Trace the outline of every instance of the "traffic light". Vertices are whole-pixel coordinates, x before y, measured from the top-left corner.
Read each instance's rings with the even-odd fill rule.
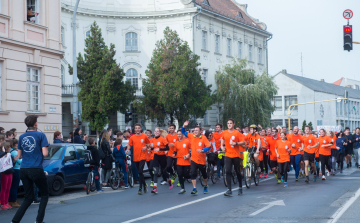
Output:
[[[344,33],[344,50],[345,50],[349,51],[353,49],[352,34],[352,25],[344,25],[343,31]]]
[[[125,115],[125,123],[127,123],[133,119],[129,117],[133,114],[129,112],[126,112]]]

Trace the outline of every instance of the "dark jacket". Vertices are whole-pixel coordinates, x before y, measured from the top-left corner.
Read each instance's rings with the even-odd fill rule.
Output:
[[[54,142],[52,143],[64,143],[59,139],[54,139]]]
[[[112,167],[112,161],[110,156],[112,153],[111,151],[109,142],[105,140],[104,139],[101,143],[101,148],[105,154],[105,158],[102,161],[102,165],[101,167],[105,169],[111,169]]]
[[[91,154],[93,159],[90,163],[90,165],[96,165],[98,168],[100,165],[100,160],[99,153],[98,149],[93,146],[87,146],[87,150],[91,151]]]
[[[87,142],[81,138],[80,135],[75,135],[74,139],[74,143],[79,144],[84,144]]]
[[[126,159],[126,156],[125,151],[122,145],[117,145],[119,146],[114,147],[113,151],[113,155],[116,161],[122,161]]]

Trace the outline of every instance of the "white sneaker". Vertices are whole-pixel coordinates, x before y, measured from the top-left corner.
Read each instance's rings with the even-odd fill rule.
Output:
[[[325,175],[322,175],[322,180],[326,180]]]
[[[327,176],[330,176],[330,172],[327,172]]]
[[[214,166],[214,171],[217,171],[217,166]]]
[[[161,184],[162,185],[166,185],[168,183],[166,181],[162,181]]]

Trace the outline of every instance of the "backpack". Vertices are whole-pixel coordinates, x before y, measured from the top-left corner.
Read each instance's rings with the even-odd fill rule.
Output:
[[[101,147],[97,150],[99,151],[99,156],[100,160],[104,159],[106,156],[106,155]]]
[[[93,158],[90,150],[85,150],[84,157],[84,167],[90,167],[91,163],[93,160]]]

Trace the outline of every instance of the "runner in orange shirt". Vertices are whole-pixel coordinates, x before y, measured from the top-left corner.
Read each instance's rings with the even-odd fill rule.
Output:
[[[270,166],[275,175],[275,179],[277,179],[277,183],[280,184],[281,182],[280,176],[278,173],[277,155],[275,151],[276,143],[281,138],[278,138],[278,131],[277,129],[273,129],[272,132],[272,136],[267,138],[268,145],[270,153]]]
[[[280,134],[281,140],[276,141],[275,150],[277,157],[278,167],[279,171],[279,175],[282,176],[281,181],[284,181],[284,187],[287,187],[287,171],[289,167],[290,160],[291,144],[287,139],[286,137],[286,133],[285,132],[281,132]]]
[[[130,147],[133,147],[133,160],[139,173],[139,189],[138,194],[142,196],[142,187],[144,187],[144,193],[148,192],[147,191],[147,187],[144,176],[143,171],[146,161],[146,151],[150,145],[150,143],[149,139],[146,135],[141,133],[142,129],[141,125],[138,123],[136,124],[135,125],[135,135],[134,135],[129,139],[129,143],[127,149],[127,153],[130,149]]]
[[[233,169],[235,169],[236,174],[238,178],[239,184],[238,195],[242,195],[242,177],[240,173],[240,150],[239,145],[245,145],[244,137],[241,133],[234,129],[235,125],[235,121],[230,118],[227,123],[228,130],[223,132],[223,138],[221,141],[221,150],[225,152],[225,161],[226,179],[228,190],[223,194],[226,196],[232,196],[232,192],[231,187],[232,184],[231,179]]]
[[[174,124],[170,124],[169,129],[169,134],[167,134],[166,139],[168,143],[169,147],[169,150],[167,154],[167,170],[171,177],[171,181],[173,184],[177,176],[176,173],[176,160],[174,152],[174,145],[177,140],[178,142],[178,137],[175,131],[176,126]],[[179,185],[177,186],[180,186],[180,183],[178,182]]]
[[[300,168],[301,152],[303,149],[303,143],[302,136],[297,133],[299,133],[299,129],[298,126],[294,126],[293,130],[293,134],[288,136],[288,141],[292,142],[291,143],[291,152],[290,156],[291,162],[295,171],[295,180],[298,181],[299,174]]]
[[[196,187],[196,183],[197,171],[199,169],[203,177],[204,181],[204,189],[203,193],[205,194],[208,193],[208,187],[207,185],[208,179],[206,171],[206,154],[211,148],[211,146],[209,142],[206,137],[201,135],[201,127],[197,125],[194,129],[194,134],[188,134],[185,129],[188,125],[190,121],[185,121],[182,128],[182,134],[189,138],[191,145],[191,162],[190,166],[191,170],[191,176],[193,188],[191,194],[195,195],[198,194]]]
[[[268,161],[267,163],[268,158],[266,154],[267,152],[267,147],[266,134],[266,130],[264,129],[263,128],[260,132],[260,138],[258,139],[257,152],[258,153],[259,151],[259,157],[261,172],[260,177],[261,179],[264,175],[264,171],[265,171],[265,175],[267,178],[268,170]]]
[[[316,181],[317,177],[318,175],[319,177],[320,167],[319,151],[320,147],[319,144],[317,144],[319,145],[315,147],[315,161],[316,173],[314,177],[314,181]],[[315,143],[320,143],[319,142],[318,139],[318,134],[315,132],[313,132],[313,136],[315,137]]]
[[[154,155],[153,165],[154,175],[154,189],[150,192],[156,194],[158,193],[157,189],[157,185],[159,172],[160,170],[164,174],[166,179],[168,178],[168,175],[166,171],[167,163],[165,152],[169,150],[168,143],[165,138],[161,136],[161,129],[158,127],[156,127],[154,132],[155,138],[153,138],[153,150],[155,154]],[[172,189],[172,184],[170,178],[168,181],[169,185],[169,189]]]
[[[326,180],[325,173],[325,166],[326,166],[329,172],[328,172],[327,176],[330,176],[331,168],[331,148],[333,145],[332,139],[330,137],[326,136],[326,133],[324,129],[321,129],[320,131],[320,135],[318,139],[320,147],[319,152],[319,158],[321,163],[322,179],[322,180]]]
[[[248,149],[249,153],[252,152],[254,152],[254,159],[255,159],[258,173],[262,172],[261,171],[259,157],[259,153],[257,153],[257,151],[258,141],[260,137],[257,133],[257,126],[253,124],[254,125],[250,125],[250,132],[249,134],[245,136],[245,141],[248,145]]]
[[[309,183],[309,172],[308,168],[310,164],[312,168],[314,173],[314,181],[316,181],[316,170],[314,162],[315,158],[315,149],[318,145],[317,141],[316,143],[316,139],[312,134],[311,136],[311,131],[310,126],[306,125],[305,128],[305,135],[302,137],[304,145],[304,153],[305,169],[305,173],[306,177],[305,182]]]
[[[153,187],[154,185],[154,180],[153,167],[153,163],[154,153],[152,149],[153,147],[152,131],[150,130],[146,130],[146,135],[148,136],[150,143],[149,149],[145,152],[147,152],[146,157],[146,161],[150,176],[151,176],[151,180],[150,187]]]
[[[217,152],[219,152],[221,147],[221,143],[220,140],[221,140],[223,136],[222,131],[223,125],[219,123],[217,124],[216,125],[216,132],[213,133],[213,137],[215,141],[215,144]],[[224,159],[218,159],[218,163],[217,167],[218,171],[218,175],[220,178],[220,171],[222,166],[224,165],[223,160]]]
[[[185,138],[185,137],[180,130],[177,131],[178,141],[174,144],[177,160],[177,166],[178,178],[180,182],[181,188],[179,194],[184,194],[186,193],[185,189],[184,184],[185,179],[189,179],[191,178],[190,173],[190,154],[191,144],[189,140]]]
[[[336,142],[337,138],[333,131],[331,131],[329,132],[329,136],[331,139],[332,144],[333,142],[333,146],[331,148],[331,158],[332,168],[331,175],[335,175],[336,165],[336,160],[338,156],[338,150],[336,148]]]

